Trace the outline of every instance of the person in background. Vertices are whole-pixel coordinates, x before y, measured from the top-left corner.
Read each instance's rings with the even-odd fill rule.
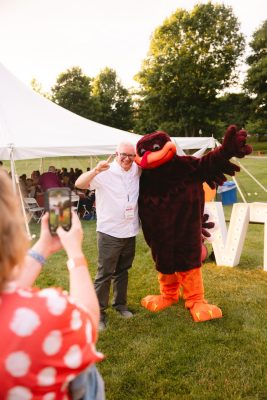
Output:
[[[33,197],[34,199],[35,195],[36,189],[31,178],[27,178],[26,180],[27,196],[28,197]]]
[[[62,167],[59,173],[60,178],[62,179],[62,175],[68,173],[68,171],[66,167]]]
[[[134,162],[135,154],[135,147],[130,143],[121,143],[117,148],[115,160],[110,164],[109,162],[111,157],[106,161],[100,161],[95,168],[82,174],[74,183],[77,188],[95,190],[97,222],[98,264],[97,272],[94,284],[100,306],[100,319],[99,330],[105,330],[107,323],[106,310],[108,306],[111,282],[113,283],[113,299],[112,306],[123,318],[130,318],[134,315],[128,310],[127,303],[128,271],[131,267],[135,254],[135,237],[139,230],[138,203],[139,184],[140,170]]]
[[[75,173],[73,168],[71,167],[69,171],[70,179],[70,180],[74,185],[76,178],[75,177]]]
[[[33,182],[35,185],[39,185],[39,181],[40,175],[41,175],[39,170],[34,170],[33,172],[32,170],[31,176],[31,180],[32,178]]]
[[[41,175],[39,179],[39,185],[44,193],[49,188],[61,187],[62,185],[61,181],[54,166],[50,166],[48,170],[49,171],[42,174]]]
[[[39,184],[40,175],[41,175],[39,170],[34,170],[33,172],[32,170],[31,176],[31,180],[32,178],[33,185],[35,188],[35,198],[38,193],[41,193],[41,188]]]
[[[74,183],[83,172],[81,169],[77,168],[75,168],[75,179]]]
[[[26,184],[27,177],[26,174],[21,174],[23,175],[19,176],[19,184],[21,192],[23,197],[29,197],[28,194],[27,182]]]
[[[99,317],[99,307],[98,302],[82,248],[83,232],[80,222],[76,214],[72,213],[72,227],[68,232],[59,227],[56,236],[51,236],[48,225],[48,212],[42,217],[40,238],[29,251],[29,242],[24,227],[24,223],[18,200],[12,191],[11,180],[4,172],[0,171],[0,322],[1,330],[0,353],[0,399],[71,399],[76,397],[69,394],[69,389],[85,370],[89,379],[92,375],[102,393],[97,399],[104,399],[103,384],[101,377],[94,366],[95,362],[102,360],[103,356],[95,350]],[[48,257],[62,248],[66,251],[70,286],[70,294],[58,288],[47,288],[39,290],[32,287]],[[57,274],[57,265],[53,267]]]
[[[69,187],[72,191],[74,188],[74,184],[75,183],[71,182],[69,173],[68,172],[64,172],[61,176],[61,182],[63,187]]]

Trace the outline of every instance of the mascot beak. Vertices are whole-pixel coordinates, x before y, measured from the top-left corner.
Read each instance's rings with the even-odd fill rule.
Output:
[[[160,150],[156,151],[146,151],[142,157],[137,154],[135,160],[135,161],[141,168],[146,169],[150,169],[159,167],[161,165],[166,163],[172,159],[176,154],[176,147],[174,143],[170,141],[168,141]]]
[[[148,163],[148,155],[152,152],[150,151],[146,151],[141,160],[140,166],[145,169],[147,167]]]

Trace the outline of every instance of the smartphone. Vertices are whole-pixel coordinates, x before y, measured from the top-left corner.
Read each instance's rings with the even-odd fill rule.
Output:
[[[52,235],[56,235],[57,228],[60,226],[67,231],[71,229],[71,190],[66,187],[62,188],[54,188],[48,189],[45,193],[45,207],[49,214],[49,228]]]

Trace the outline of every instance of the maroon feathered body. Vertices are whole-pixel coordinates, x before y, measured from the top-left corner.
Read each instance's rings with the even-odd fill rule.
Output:
[[[175,156],[169,161],[155,168],[142,170],[140,181],[139,212],[145,239],[151,249],[157,270],[164,274],[186,271],[201,266],[202,230],[204,199],[203,182],[207,182],[214,187],[216,183],[222,184],[226,179],[224,173],[232,175],[240,169],[229,161],[232,156],[243,157],[253,150],[245,144],[246,133],[237,130],[234,125],[227,129],[223,146],[217,148],[200,158],[189,156]],[[137,152],[141,155],[143,149],[153,151],[153,144],[156,140],[162,147],[166,134],[156,132],[141,139],[137,145]]]
[[[201,180],[196,178],[192,167],[195,163],[193,159],[187,158],[176,157],[173,160],[155,169],[147,170],[142,171],[140,183],[139,206],[139,214],[145,239],[151,249],[153,258],[155,262],[157,270],[165,274],[171,274],[177,271],[184,271],[201,266],[201,230],[204,202],[204,198]]]
[[[203,183],[206,179],[201,171],[205,170],[205,166],[209,161],[200,163],[200,160],[193,157],[183,157],[175,156],[171,161],[155,169],[143,170],[141,175],[139,201],[139,213],[145,240],[151,248],[153,258],[155,262],[157,270],[165,274],[170,274],[179,271],[184,271],[201,266],[201,252],[202,242],[201,235],[204,200]]]

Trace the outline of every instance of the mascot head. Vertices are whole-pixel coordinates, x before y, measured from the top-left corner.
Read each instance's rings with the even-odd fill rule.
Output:
[[[135,162],[143,169],[149,169],[156,168],[166,163],[172,159],[176,154],[176,146],[171,140],[170,136],[166,133],[162,131],[157,131],[152,133],[144,135],[137,143],[136,151],[136,155]]]

